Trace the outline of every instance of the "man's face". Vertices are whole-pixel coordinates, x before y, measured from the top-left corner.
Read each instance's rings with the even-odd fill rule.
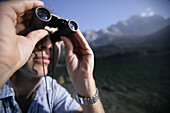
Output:
[[[25,67],[30,71],[33,73],[37,74],[39,76],[44,76],[44,74],[47,75],[48,71],[51,70],[52,70],[52,65],[54,61],[54,65],[56,66],[60,53],[61,46],[61,42],[56,42],[53,47],[53,45],[50,39],[48,38],[50,37],[46,37],[44,38],[40,41],[38,42],[33,51],[29,59],[25,65],[24,67]],[[53,59],[53,55],[54,55],[55,59]],[[53,50],[54,48],[54,54],[53,54]]]

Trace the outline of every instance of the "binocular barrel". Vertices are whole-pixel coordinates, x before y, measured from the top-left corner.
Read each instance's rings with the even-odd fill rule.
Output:
[[[37,7],[36,9],[35,7],[34,13],[29,26],[25,30],[18,33],[20,35],[25,35],[27,34],[31,31],[39,29],[44,29],[45,26],[53,27],[54,28],[58,28],[58,32],[57,30],[53,35],[52,33],[50,37],[52,42],[61,41],[60,36],[68,36],[74,33],[78,30],[78,25],[76,21],[72,20],[65,19],[56,15],[51,13],[49,10],[44,7]]]

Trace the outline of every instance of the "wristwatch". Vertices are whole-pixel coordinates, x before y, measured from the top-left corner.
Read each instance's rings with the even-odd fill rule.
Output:
[[[76,98],[79,103],[83,105],[91,105],[95,103],[96,103],[99,98],[99,92],[97,88],[96,90],[96,94],[92,97],[83,97],[77,94],[76,93]]]

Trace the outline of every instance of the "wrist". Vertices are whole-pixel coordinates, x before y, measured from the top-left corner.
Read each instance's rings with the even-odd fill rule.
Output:
[[[13,73],[8,67],[0,64],[0,81],[1,79],[0,86],[0,91],[1,89],[5,83],[6,83]]]
[[[85,97],[81,96],[78,94],[76,94],[76,98],[79,103],[83,105],[90,105],[94,104],[98,101],[99,97],[99,92],[97,88],[96,89],[96,94],[94,96],[90,97]]]
[[[89,78],[79,78],[75,81],[74,79],[73,84],[75,88],[77,93],[82,96],[85,97],[91,97],[95,95],[96,93],[96,88],[95,81],[93,77]]]

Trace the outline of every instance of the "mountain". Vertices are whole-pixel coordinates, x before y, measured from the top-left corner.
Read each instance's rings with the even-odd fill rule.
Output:
[[[116,26],[123,34],[127,34],[140,35],[147,35],[155,32],[163,28],[169,24],[170,24],[170,20],[167,20],[162,17],[157,15],[153,15],[153,16],[144,17],[138,16],[134,16],[130,18],[126,21],[122,22],[120,20]],[[108,30],[110,28],[109,26]],[[112,26],[111,27],[112,29]]]
[[[86,38],[87,41],[88,39],[88,42],[91,42],[97,39],[98,36],[99,38],[99,35],[96,31],[92,30],[87,30],[87,31],[83,33]]]
[[[114,25],[111,25],[107,28],[102,29],[98,31],[90,30],[88,30],[84,32],[83,33],[94,52],[96,57],[97,56],[106,56],[118,54],[145,54],[153,52],[164,51],[170,51],[170,18],[168,19],[163,18],[162,16],[155,15],[149,17],[133,16],[127,20],[125,21],[121,21]],[[62,48],[61,59],[62,57],[64,61],[65,52],[64,54],[64,46],[63,44]]]
[[[106,41],[109,43],[98,46],[96,46],[92,47],[97,57],[98,56],[104,56],[115,54],[123,54],[127,53],[138,54],[143,54],[160,51],[170,51],[170,25],[154,33],[148,35],[142,36],[137,36],[133,35],[133,36],[128,35],[117,37],[116,40],[114,40]],[[105,37],[105,39],[110,39],[107,37]],[[98,40],[99,42],[99,39]]]
[[[109,42],[111,40],[117,40],[118,37],[136,36],[143,36],[151,34],[160,30],[164,28],[169,25],[170,25],[170,18],[168,19],[163,18],[162,16],[156,15],[146,17],[142,17],[137,15],[135,15],[124,21],[120,21],[116,24],[111,25],[107,28],[102,29],[98,31],[90,30],[86,30],[88,31],[83,32],[83,34],[86,38],[89,43],[93,46],[104,45],[102,44],[107,44],[107,41]],[[97,43],[93,42],[96,41]],[[107,40],[106,43],[105,40]],[[107,39],[106,38],[107,36]]]

